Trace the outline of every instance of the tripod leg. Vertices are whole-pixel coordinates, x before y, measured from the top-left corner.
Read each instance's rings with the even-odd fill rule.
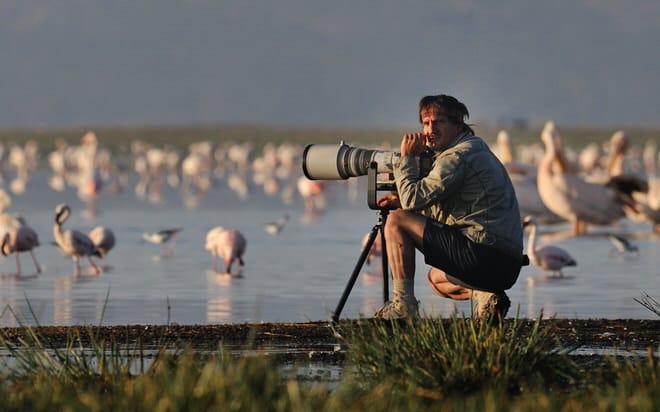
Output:
[[[389,299],[389,288],[388,284],[389,278],[389,273],[388,258],[384,231],[381,225],[380,237],[381,235],[381,250],[382,266],[383,288],[383,303],[387,302]]]
[[[370,251],[380,228],[380,225],[375,225],[369,235],[367,242],[363,248],[359,258],[348,282],[332,317],[333,321],[337,321],[338,320],[342,310],[360,272],[368,254]]]

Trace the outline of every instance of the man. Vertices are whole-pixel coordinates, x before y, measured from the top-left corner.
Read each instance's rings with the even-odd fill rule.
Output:
[[[473,316],[483,319],[491,319],[495,316],[504,317],[511,303],[504,291],[512,287],[518,277],[523,261],[523,235],[519,208],[512,184],[505,169],[486,144],[464,121],[470,116],[465,105],[450,95],[423,96],[419,105],[419,116],[423,132],[403,135],[400,161],[393,166],[397,192],[386,195],[378,200],[379,207],[395,208],[389,215],[384,230],[388,257],[393,279],[393,298],[375,313],[375,317],[389,319],[418,316],[418,302],[414,295],[415,249],[422,251],[426,263],[432,266],[427,275],[432,288],[438,295],[457,300],[475,299],[476,303]],[[426,145],[434,151],[432,168],[426,176],[420,176],[419,157]]]

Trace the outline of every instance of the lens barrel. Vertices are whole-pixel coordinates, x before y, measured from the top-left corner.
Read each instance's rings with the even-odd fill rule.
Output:
[[[394,160],[398,158],[399,154],[394,152],[359,148],[349,146],[342,142],[338,145],[310,144],[304,148],[302,162],[303,171],[306,177],[311,180],[342,180],[367,174],[370,163],[375,161],[378,165],[378,172],[392,172]]]

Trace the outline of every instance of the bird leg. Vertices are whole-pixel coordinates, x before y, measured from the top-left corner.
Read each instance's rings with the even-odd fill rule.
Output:
[[[17,276],[20,276],[21,274],[21,270],[19,256],[17,252],[15,254],[16,258],[17,270]]]
[[[37,273],[41,273],[41,268],[37,261],[35,256],[32,250],[29,251],[31,255],[35,265]]]
[[[101,272],[100,268],[95,264],[91,257],[92,256],[88,256],[88,259],[90,263],[94,270],[95,274],[100,274]]]
[[[80,274],[80,269],[79,260],[78,256],[73,255],[74,267],[74,274],[75,276],[79,276]]]

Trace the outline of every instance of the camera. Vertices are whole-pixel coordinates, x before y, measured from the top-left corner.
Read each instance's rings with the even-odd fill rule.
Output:
[[[302,159],[302,166],[304,174],[309,180],[341,180],[368,174],[370,165],[376,163],[376,173],[393,173],[395,163],[400,157],[400,153],[391,151],[359,148],[347,145],[342,141],[339,145],[325,144],[308,144],[304,149]],[[420,176],[427,176],[432,166],[434,153],[430,148],[426,147],[423,153],[419,155]]]

